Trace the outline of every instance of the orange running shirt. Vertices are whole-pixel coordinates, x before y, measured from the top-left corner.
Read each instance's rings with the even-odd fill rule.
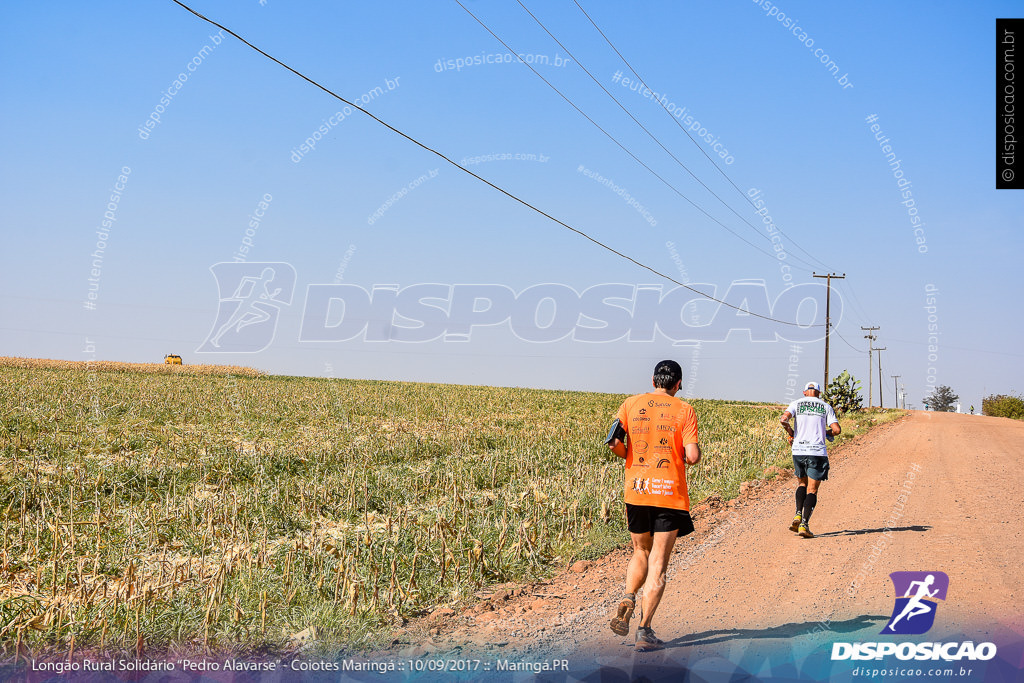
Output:
[[[647,393],[630,397],[620,407],[617,416],[627,434],[627,450],[625,466],[625,503],[689,511],[690,504],[685,472],[684,445],[698,442],[696,411],[689,404],[677,398],[659,393]]]

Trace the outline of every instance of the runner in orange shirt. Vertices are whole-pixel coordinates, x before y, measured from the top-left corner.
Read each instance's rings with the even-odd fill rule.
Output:
[[[668,564],[676,539],[693,532],[694,528],[689,513],[690,504],[686,479],[686,465],[696,465],[702,458],[698,442],[696,413],[690,405],[674,397],[681,387],[682,371],[677,361],[665,360],[656,365],[653,378],[654,391],[630,397],[621,405],[607,442],[611,450],[625,461],[625,499],[628,527],[631,534],[633,551],[626,573],[626,591],[611,622],[612,632],[626,636],[635,607],[636,593],[643,587],[640,624],[637,630],[635,649],[642,652],[660,649],[664,646],[654,633],[650,623],[663,595]]]

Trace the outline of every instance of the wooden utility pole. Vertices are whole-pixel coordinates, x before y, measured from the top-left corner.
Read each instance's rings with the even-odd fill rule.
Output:
[[[884,408],[884,404],[882,388],[882,371],[880,357],[880,352],[887,349],[885,346],[880,348],[875,348],[874,350],[879,352],[878,357],[878,370],[879,374],[880,394],[880,408]]]
[[[894,407],[898,409],[899,407],[899,392],[897,380],[902,376],[891,376],[894,380]]]
[[[878,330],[881,328],[877,327],[860,327],[864,331],[868,331],[868,334],[863,337],[869,339],[869,408],[872,407],[873,395],[872,376],[873,378],[872,365],[873,359],[872,354],[874,349],[872,347],[873,341],[878,338],[870,332]]]
[[[825,346],[824,369],[824,382],[822,386],[822,392],[826,391],[828,386],[829,368],[829,349],[830,325],[830,293],[831,279],[845,279],[845,273],[841,276],[834,273],[822,275],[818,275],[812,272],[812,276],[816,278],[822,278],[827,280],[826,311],[826,325]]]

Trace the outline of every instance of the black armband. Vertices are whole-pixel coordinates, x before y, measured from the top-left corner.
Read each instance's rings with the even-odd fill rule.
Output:
[[[620,420],[616,419],[613,423],[605,441],[606,445],[611,445],[615,440],[624,441],[626,434],[625,430],[622,425]]]

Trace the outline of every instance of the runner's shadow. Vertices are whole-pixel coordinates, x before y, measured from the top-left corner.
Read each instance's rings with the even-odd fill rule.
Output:
[[[713,644],[738,639],[748,640],[759,639],[789,639],[823,630],[822,622],[805,622],[803,623],[791,623],[764,629],[720,629],[685,635],[665,643],[665,648],[700,646]],[[889,622],[890,616],[872,616],[864,615],[840,622],[831,622],[826,629],[836,633],[851,633]]]
[[[923,532],[931,529],[931,526],[921,525],[913,525],[913,526],[885,528],[850,530],[844,530],[821,533],[816,533],[814,537],[823,537],[847,535],[858,535],[876,533],[908,531]]]

